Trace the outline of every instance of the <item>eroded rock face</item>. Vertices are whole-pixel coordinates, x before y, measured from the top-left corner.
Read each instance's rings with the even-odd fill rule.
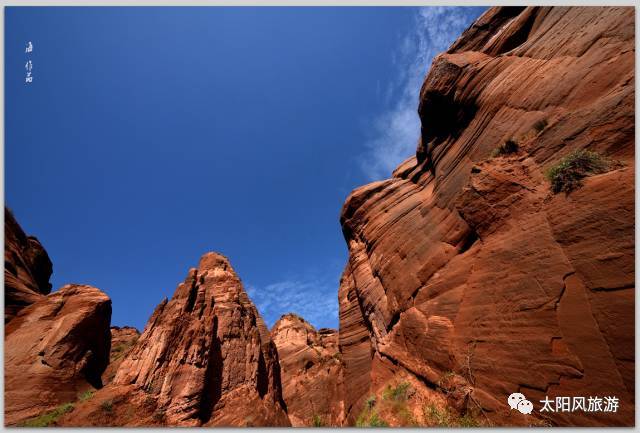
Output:
[[[281,372],[283,397],[286,402],[289,418],[294,427],[325,426],[341,426],[343,414],[342,405],[342,357],[338,348],[338,334],[336,330],[325,328],[317,330],[302,318],[294,314],[286,314],[279,319],[271,330],[271,336],[277,348]]]
[[[154,416],[144,422],[148,424],[163,424],[181,426],[219,425],[236,426],[255,425],[278,426],[289,425],[280,387],[280,371],[276,349],[260,316],[245,292],[239,279],[226,258],[216,253],[208,253],[203,256],[197,269],[191,269],[184,283],[179,285],[170,301],[164,300],[155,310],[139,340],[122,362],[111,387],[135,386],[133,391],[127,393],[132,399],[154,407]],[[81,421],[70,420],[67,425],[83,425]],[[121,425],[137,421],[129,419],[122,421]]]
[[[105,385],[109,383],[113,380],[118,369],[123,360],[131,350],[140,336],[139,332],[136,328],[127,326],[122,327],[112,326],[111,329],[111,344],[109,360],[109,364],[102,375],[102,381]]]
[[[51,285],[49,279],[52,273],[52,264],[47,253],[37,238],[25,234],[9,209],[5,207],[5,323],[12,319],[21,309],[39,300],[51,291]]]
[[[559,425],[634,425],[634,10],[630,8],[491,8],[444,53],[435,58],[420,94],[421,139],[415,156],[401,164],[390,179],[361,187],[352,193],[342,209],[341,224],[351,254],[340,287],[340,345],[345,365],[345,409],[348,423],[352,423],[385,364],[410,373],[437,388],[444,376],[455,375],[459,388],[449,393],[462,412],[472,400],[498,425],[531,423],[505,405],[510,392],[523,392],[538,411],[545,396],[618,396],[621,405],[616,413],[559,413],[537,420]],[[552,195],[544,173],[562,157],[577,149],[587,149],[619,162],[609,172],[585,179],[583,187],[569,194]],[[491,158],[492,151],[511,138],[519,144],[517,153]]]
[[[40,414],[61,404],[74,401],[83,390],[102,387],[101,376],[109,361],[111,304],[109,297],[95,287],[79,285],[68,285],[47,296],[41,296],[39,300],[21,310],[5,327],[5,424],[11,425]]]

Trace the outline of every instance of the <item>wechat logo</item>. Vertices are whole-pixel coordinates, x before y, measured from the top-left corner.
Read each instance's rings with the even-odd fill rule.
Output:
[[[522,393],[512,393],[508,398],[508,403],[511,409],[515,409],[524,414],[528,414],[532,413],[533,409],[533,404],[528,400],[526,398]]]

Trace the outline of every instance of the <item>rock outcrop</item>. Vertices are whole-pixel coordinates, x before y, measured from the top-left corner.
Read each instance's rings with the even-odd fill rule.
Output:
[[[122,327],[112,326],[111,329],[111,346],[109,360],[109,364],[102,375],[102,381],[105,385],[109,383],[113,380],[118,369],[123,360],[131,350],[140,336],[139,332],[136,328],[127,326]]]
[[[347,423],[353,424],[368,394],[378,387],[382,376],[408,372],[435,389],[441,386],[443,377],[454,377],[455,389],[447,390],[452,404],[462,412],[476,407],[496,425],[530,424],[532,419],[554,425],[634,425],[634,410],[634,20],[634,8],[532,7],[491,8],[455,42],[449,51],[435,58],[420,93],[419,110],[422,132],[416,155],[398,166],[392,178],[361,187],[348,196],[340,220],[350,255],[340,286],[340,348],[343,356]],[[578,191],[553,195],[544,173],[570,152],[586,148],[616,162],[608,172],[586,178]],[[562,412],[548,416],[538,411],[545,396],[615,396],[621,402],[617,412]],[[508,409],[506,397],[513,392],[523,392],[534,404],[534,415],[527,417]],[[491,156],[507,139],[518,143],[513,153]]]
[[[338,349],[338,334],[336,330],[325,328],[317,330],[302,318],[294,314],[286,314],[277,321],[271,331],[271,337],[277,348],[281,372],[283,398],[287,406],[289,418],[293,427],[326,426],[340,426],[343,420],[342,399],[342,356]]]
[[[208,253],[201,258],[198,268],[190,270],[185,281],[178,286],[171,300],[164,300],[158,305],[141,336],[120,365],[113,381],[91,399],[78,405],[75,410],[60,421],[62,426],[114,425],[128,426],[141,425],[203,426],[290,426],[280,386],[280,371],[276,349],[260,316],[244,290],[238,277],[225,257],[215,253]],[[110,407],[106,414],[105,405]]]
[[[26,235],[15,219],[11,211],[5,206],[5,323],[12,319],[21,309],[39,300],[51,291],[51,285],[49,279],[52,273],[52,264],[47,253],[36,237]]]
[[[21,310],[5,327],[4,363],[5,379],[5,425],[13,425],[47,411],[63,403],[75,401],[82,391],[102,387],[101,375],[109,361],[111,304],[109,297],[94,287],[79,285],[68,285],[47,296],[40,296],[39,300]]]

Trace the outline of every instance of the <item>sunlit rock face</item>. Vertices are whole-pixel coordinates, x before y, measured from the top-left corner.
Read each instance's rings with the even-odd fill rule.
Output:
[[[343,419],[342,398],[342,356],[338,349],[338,334],[336,330],[325,328],[317,330],[302,318],[294,314],[285,314],[277,321],[270,332],[277,349],[280,364],[283,395],[291,422],[294,427],[323,426],[341,426]]]
[[[435,388],[444,376],[455,375],[460,388],[451,393],[454,406],[477,405],[495,424],[529,424],[532,420],[561,425],[633,425],[634,419],[634,12],[633,8],[510,7],[489,9],[444,53],[435,58],[421,90],[418,109],[423,128],[416,155],[399,166],[390,178],[354,190],[342,208],[341,223],[350,254],[340,287],[340,347],[344,363],[344,408],[348,424],[353,422],[382,371],[406,371]],[[594,151],[610,161],[607,172],[584,178],[581,187],[569,193],[552,194],[545,172],[562,158],[579,149]],[[557,413],[545,418],[537,410],[545,396],[618,396],[621,405],[616,413]],[[534,404],[534,413],[528,417],[510,410],[505,400],[513,392],[523,392]],[[510,139],[518,144],[515,153],[498,154],[495,150]]]
[[[4,353],[5,391],[4,397],[5,425],[14,425],[52,409],[59,405],[75,401],[81,392],[102,388],[101,375],[109,363],[111,304],[109,297],[98,289],[90,286],[73,284],[65,286],[48,296],[41,295],[39,300],[21,310],[5,327]]]
[[[282,396],[277,352],[268,331],[255,307],[246,294],[239,279],[226,257],[216,253],[207,253],[201,259],[198,267],[190,270],[185,281],[178,286],[171,300],[162,301],[151,316],[143,333],[122,361],[112,382],[89,401],[82,403],[60,422],[63,426],[97,425],[248,426],[290,426]],[[109,419],[105,419],[100,404],[108,400],[113,405]]]

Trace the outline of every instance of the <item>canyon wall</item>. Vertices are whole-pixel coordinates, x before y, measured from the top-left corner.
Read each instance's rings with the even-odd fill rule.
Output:
[[[457,387],[448,394],[461,412],[473,405],[495,424],[528,424],[529,419],[506,406],[508,394],[522,391],[534,404],[537,418],[554,425],[634,425],[634,63],[634,8],[552,7],[507,7],[489,9],[444,53],[435,58],[421,90],[418,112],[423,125],[416,155],[398,166],[392,178],[355,189],[342,208],[341,223],[350,254],[340,285],[340,347],[344,362],[346,422],[353,423],[365,400],[389,371],[408,372],[435,390],[444,378],[455,374]],[[545,172],[572,152],[585,149],[600,155],[609,162],[609,171],[583,179],[583,186],[569,193],[552,194]],[[618,396],[621,408],[615,413],[555,413],[549,418],[537,411],[544,396]],[[516,143],[514,152],[495,151],[509,141]]]
[[[416,425],[428,417],[421,413],[429,404],[481,417],[482,425],[631,426],[634,422],[635,365],[634,346],[634,222],[635,57],[633,8],[500,7],[489,9],[444,53],[436,57],[421,89],[418,110],[422,126],[415,156],[400,164],[391,178],[355,189],[345,202],[339,219],[350,253],[338,290],[340,330],[316,329],[294,313],[283,316],[269,332],[226,257],[207,252],[170,299],[159,303],[141,335],[134,328],[110,328],[111,300],[92,286],[70,284],[50,294],[51,261],[39,241],[25,233],[5,208],[5,424],[18,425],[66,403],[67,410],[40,422],[64,426],[350,426],[378,411],[401,425]],[[585,149],[605,161],[606,168],[580,179],[569,192],[553,193],[547,174],[567,157]],[[616,412],[584,412],[540,413],[544,397],[616,396],[621,404]],[[507,396],[519,391],[534,403],[534,414],[526,416],[507,407]]]
[[[5,207],[5,268],[4,272],[5,290],[5,324],[9,321],[23,308],[41,299],[51,291],[51,286],[49,279],[52,273],[52,264],[46,251],[36,237],[26,235],[9,209]]]
[[[271,331],[271,336],[277,348],[281,372],[283,398],[286,404],[289,418],[293,427],[326,426],[341,426],[343,421],[342,398],[343,391],[342,370],[342,357],[338,347],[338,334],[336,330],[324,328],[317,330],[309,323],[295,314],[286,314],[275,323]]]

